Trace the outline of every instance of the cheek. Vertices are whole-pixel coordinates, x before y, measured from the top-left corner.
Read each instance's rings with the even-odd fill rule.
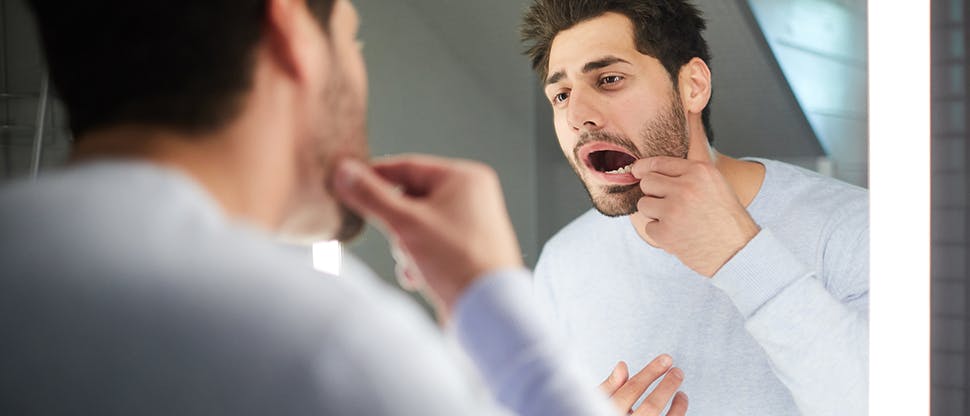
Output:
[[[664,112],[668,110],[666,99],[663,99],[646,94],[636,95],[631,94],[615,102],[617,105],[612,112],[615,116],[614,121],[624,133],[629,137],[637,137],[642,130],[644,125],[655,119]],[[636,111],[631,111],[631,109],[639,109]]]
[[[368,90],[368,84],[366,70],[363,59],[359,52],[355,51],[353,63],[349,72],[354,84],[356,90],[361,99],[362,104],[366,107]]]
[[[562,150],[567,157],[572,157],[574,147],[578,140],[578,139],[566,121],[565,116],[561,116],[557,114],[554,120],[554,126],[559,143]]]

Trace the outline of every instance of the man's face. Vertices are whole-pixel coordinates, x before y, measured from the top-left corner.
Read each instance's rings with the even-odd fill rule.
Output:
[[[364,223],[362,219],[338,201],[330,190],[327,178],[331,177],[335,162],[343,158],[368,159],[366,131],[366,106],[367,84],[364,63],[357,38],[358,14],[348,0],[336,0],[332,14],[329,34],[321,33],[320,79],[309,81],[306,109],[308,114],[302,140],[297,147],[298,173],[301,182],[289,216],[283,226],[283,232],[289,238],[300,240],[337,239],[345,242],[360,233]]]
[[[688,150],[686,120],[681,102],[667,71],[658,59],[640,53],[635,47],[632,23],[626,16],[614,13],[607,14],[582,22],[556,35],[551,47],[545,93],[553,107],[555,128],[563,152],[584,184],[595,207],[605,215],[618,216],[636,213],[636,203],[642,196],[637,180],[629,171],[634,160],[655,156],[686,157]]]

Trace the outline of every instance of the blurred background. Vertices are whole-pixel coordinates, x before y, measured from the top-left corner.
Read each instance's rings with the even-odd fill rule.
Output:
[[[583,188],[561,153],[552,126],[552,114],[518,41],[518,22],[527,0],[478,1],[462,0],[354,1],[362,17],[361,35],[370,78],[369,138],[375,156],[405,152],[421,152],[476,159],[495,166],[502,180],[511,217],[519,237],[525,262],[533,266],[545,240],[590,206]],[[790,162],[863,187],[867,186],[867,121],[866,1],[860,0],[696,0],[708,19],[714,86],[712,117],[716,148],[729,155],[773,158]],[[967,169],[970,151],[967,145],[967,0],[933,0],[933,415],[970,415],[968,344],[968,272]],[[33,24],[22,0],[0,0],[0,179],[24,178],[62,164],[70,151],[72,138],[55,90],[48,89]],[[384,278],[393,278],[393,262],[383,237],[371,228],[359,240],[345,248],[368,263]]]

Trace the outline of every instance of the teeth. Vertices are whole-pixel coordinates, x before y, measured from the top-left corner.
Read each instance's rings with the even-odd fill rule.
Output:
[[[605,172],[605,173],[610,174],[618,174],[629,173],[632,169],[632,164],[631,164],[614,170]]]

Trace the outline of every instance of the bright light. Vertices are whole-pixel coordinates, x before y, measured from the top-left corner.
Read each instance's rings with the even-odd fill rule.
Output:
[[[930,411],[930,337],[930,13],[929,0],[911,0],[906,2],[868,1],[870,162],[871,240],[870,317],[870,415],[928,415]]]
[[[312,244],[312,249],[313,265],[316,270],[334,275],[339,275],[341,267],[341,247],[338,241],[325,241]]]

